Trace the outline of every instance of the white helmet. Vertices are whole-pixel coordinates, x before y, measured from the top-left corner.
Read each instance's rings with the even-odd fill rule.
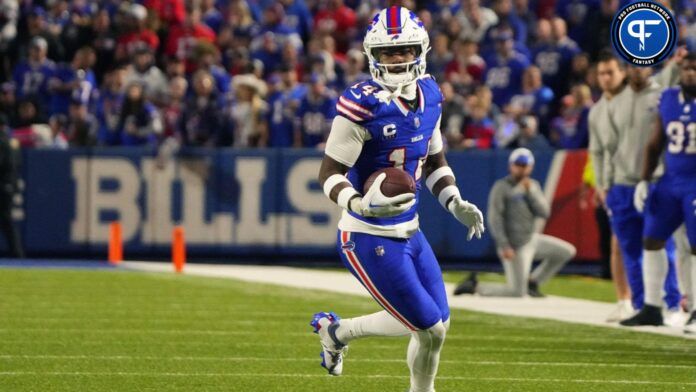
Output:
[[[379,82],[389,87],[397,87],[401,85],[407,85],[415,81],[426,72],[426,54],[430,50],[428,34],[419,18],[413,12],[403,7],[393,6],[383,10],[376,15],[368,28],[363,43],[364,49],[369,61],[369,67],[372,77]],[[416,50],[416,57],[414,61],[400,64],[385,64],[379,62],[379,49],[398,46],[404,47],[413,46]],[[388,70],[392,67],[407,67],[404,72],[395,73]]]

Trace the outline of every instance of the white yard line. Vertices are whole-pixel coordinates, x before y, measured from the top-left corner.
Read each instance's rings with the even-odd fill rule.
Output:
[[[456,352],[497,354],[502,353],[520,353],[524,354],[539,353],[562,353],[583,355],[584,354],[597,354],[597,349],[574,349],[552,348],[554,349],[529,347],[513,348],[503,348],[496,346],[488,346],[478,344],[474,347],[470,346],[448,346],[447,351]],[[629,350],[611,350],[603,349],[601,354],[614,355],[632,355],[671,356],[677,355],[691,357],[696,357],[696,352],[687,352],[685,346],[650,346],[646,348],[664,349],[663,351]],[[255,342],[224,342],[224,347],[253,347],[296,348],[298,343],[275,342],[271,343]],[[216,342],[182,341],[160,341],[157,345],[170,346],[192,346],[201,347],[214,346],[219,347],[222,343]],[[369,345],[369,350],[393,350],[401,352],[404,348],[375,343]],[[3,345],[16,344],[24,345],[28,342],[34,342],[38,340],[34,337],[30,339],[2,339]],[[101,346],[115,343],[102,340],[87,340],[83,339],[79,341],[82,346],[89,345]],[[51,336],[51,342],[62,345],[62,343]],[[138,342],[131,342],[131,344],[141,344]]]
[[[0,376],[118,376],[124,376],[131,377],[135,376],[148,377],[242,377],[265,378],[330,378],[325,374],[281,373],[217,373],[213,372],[205,373],[169,372],[48,372],[23,371],[0,371]],[[647,381],[637,380],[578,379],[558,379],[536,378],[504,377],[477,377],[455,376],[439,376],[438,380],[485,381],[513,382],[526,382],[537,383],[541,382],[554,383],[599,384],[644,385],[660,385],[695,386],[696,382]],[[342,378],[379,379],[406,379],[410,376],[388,375],[343,375]]]
[[[179,329],[120,328],[108,328],[109,334],[122,335],[179,335],[183,336],[190,335],[213,336],[256,336],[259,332],[247,330],[218,330],[185,328]],[[494,341],[499,342],[503,341],[529,343],[535,342],[554,343],[567,343],[568,339],[561,337],[535,336],[530,335],[510,336],[475,336],[453,332],[447,334],[447,340],[466,341]],[[82,335],[88,334],[95,335],[103,335],[103,330],[92,328],[69,328],[47,327],[45,328],[23,328],[19,330],[11,328],[0,329],[0,338],[5,334],[17,335],[16,334],[24,335],[28,333],[35,333],[49,335],[75,334]],[[615,337],[591,336],[580,337],[576,336],[572,341],[579,343],[624,344],[634,342],[635,340]],[[658,344],[647,342],[640,345],[646,348],[672,348],[681,347],[681,345],[669,344]],[[284,336],[299,337],[310,339],[315,339],[315,335],[305,332],[285,332]]]
[[[92,361],[97,360],[120,361],[147,360],[161,361],[221,362],[317,362],[316,358],[280,357],[250,357],[202,356],[141,356],[119,355],[110,356],[98,355],[0,355],[0,360],[44,359],[49,360],[85,360]],[[696,369],[696,365],[672,364],[628,363],[584,362],[522,361],[480,361],[458,360],[441,360],[440,364],[456,364],[480,366],[509,366],[532,367],[544,366],[557,367],[602,367],[625,368],[656,368],[679,369]],[[403,359],[352,358],[350,362],[367,363],[404,363]]]
[[[696,336],[683,334],[682,328],[672,327],[645,327],[629,328],[621,327],[616,323],[606,323],[605,318],[614,309],[615,304],[586,300],[552,296],[544,298],[501,298],[470,296],[453,296],[449,295],[449,307],[493,314],[522,317],[529,317],[612,328],[619,328],[632,331],[645,332],[679,337],[696,340]],[[187,264],[185,274],[210,277],[239,279],[243,281],[281,285],[303,289],[314,289],[369,297],[368,292],[348,273],[276,266],[251,266],[229,265]],[[173,273],[171,263],[130,261],[122,263],[124,268],[142,271]],[[454,284],[446,284],[448,293],[453,292]]]

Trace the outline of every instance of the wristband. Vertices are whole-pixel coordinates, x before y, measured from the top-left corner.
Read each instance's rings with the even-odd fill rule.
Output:
[[[360,196],[360,193],[355,190],[354,188],[350,187],[346,187],[339,192],[337,200],[337,204],[341,207],[347,210],[350,210],[349,205],[350,200],[355,196]]]
[[[446,209],[448,210],[447,203],[453,196],[461,198],[460,192],[456,185],[447,186],[439,193],[438,198],[439,203]]]
[[[339,184],[343,182],[349,182],[347,178],[343,175],[339,174],[334,174],[329,177],[325,181],[323,186],[323,190],[325,195],[330,198],[330,194],[334,187]]]
[[[452,170],[449,166],[442,166],[437,169],[430,174],[426,179],[426,185],[428,189],[432,192],[434,185],[442,178],[446,176],[451,176],[454,180],[455,178],[454,174]]]

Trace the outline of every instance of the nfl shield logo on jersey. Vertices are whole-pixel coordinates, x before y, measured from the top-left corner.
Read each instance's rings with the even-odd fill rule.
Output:
[[[414,124],[416,128],[419,128],[420,126],[420,119],[419,117],[415,117],[414,120]]]
[[[385,250],[383,246],[378,246],[375,248],[375,252],[377,256],[384,256],[385,252]]]

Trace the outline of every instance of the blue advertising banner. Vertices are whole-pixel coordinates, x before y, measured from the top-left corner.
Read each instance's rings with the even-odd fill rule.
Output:
[[[153,151],[127,148],[55,151],[47,150],[25,150],[23,158],[23,178],[24,182],[22,231],[25,248],[29,254],[49,254],[74,257],[106,257],[109,223],[116,219],[122,223],[125,257],[169,257],[172,229],[178,224],[185,228],[188,255],[199,256],[229,257],[274,255],[333,257],[336,227],[341,211],[324,196],[316,180],[322,153],[314,150],[271,149],[263,150],[187,150],[167,162],[158,161]],[[488,233],[479,241],[465,242],[466,230],[441,207],[433,197],[424,196],[419,211],[421,226],[438,256],[454,258],[482,258],[495,256],[494,247]],[[456,175],[463,197],[479,206],[485,213],[488,194],[495,180],[507,174],[507,151],[475,151],[471,152],[451,152],[446,156]],[[537,153],[534,176],[548,186],[552,163],[558,161],[558,155],[551,151]]]

